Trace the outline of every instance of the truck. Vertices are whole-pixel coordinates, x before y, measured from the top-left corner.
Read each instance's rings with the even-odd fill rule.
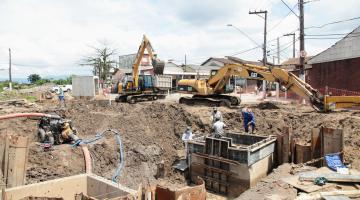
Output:
[[[60,92],[60,88],[65,92],[71,92],[72,90],[72,85],[56,85],[58,86],[54,86],[51,88],[51,92],[58,94]]]

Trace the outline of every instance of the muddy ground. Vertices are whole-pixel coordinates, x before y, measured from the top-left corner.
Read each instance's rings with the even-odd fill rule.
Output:
[[[67,103],[65,108],[60,108],[48,102],[29,105],[21,105],[0,107],[0,114],[16,112],[43,112],[50,113],[54,112],[72,120],[81,138],[91,138],[98,132],[110,128],[119,130],[125,147],[125,166],[119,179],[121,184],[136,189],[139,183],[158,182],[176,187],[185,185],[185,181],[182,175],[172,169],[172,164],[179,159],[184,147],[180,138],[187,125],[191,126],[195,134],[201,135],[208,134],[210,130],[210,108],[203,106],[189,106],[166,102],[145,102],[132,105],[128,104],[114,104],[110,106],[100,102],[92,101],[74,101]],[[279,109],[261,109],[255,105],[250,106],[256,115],[257,134],[267,135],[278,133],[284,125],[291,125],[295,135],[305,141],[310,141],[311,128],[323,126],[345,129],[345,160],[355,168],[360,169],[360,111],[340,111],[328,114],[314,112],[310,107],[300,107],[293,105],[281,105]],[[84,165],[82,153],[79,148],[74,148],[67,144],[58,146],[51,152],[44,152],[40,144],[36,142],[36,131],[37,119],[14,119],[0,122],[0,134],[13,134],[28,135],[31,140],[27,178],[27,184],[77,174],[84,172]],[[90,150],[93,159],[94,173],[110,179],[119,161],[118,147],[113,135],[109,134],[106,138],[90,145]],[[227,131],[236,132],[242,132],[242,121],[239,109],[220,108],[225,122],[228,126]]]

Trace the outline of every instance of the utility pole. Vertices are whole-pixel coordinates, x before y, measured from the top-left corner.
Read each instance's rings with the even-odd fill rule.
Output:
[[[9,88],[11,92],[12,90],[12,71],[11,66],[12,68],[11,57],[11,50],[9,47]]]
[[[293,41],[293,58],[295,58],[295,33],[290,33],[282,35],[285,36],[293,36],[293,39],[292,37]]]
[[[266,49],[267,45],[266,40],[267,42],[267,10],[263,11],[261,10],[259,11],[252,11],[254,12],[249,11],[249,14],[264,14],[264,21],[265,19],[264,28],[264,36],[263,53],[263,65],[266,66],[267,62],[267,53]]]
[[[277,41],[277,58],[278,62],[277,60],[279,66],[280,64],[280,41],[278,36]]]
[[[305,70],[304,63],[306,54],[305,52],[304,35],[304,2],[303,0],[299,0],[299,7],[300,15],[299,13],[300,29],[300,78],[305,81]]]
[[[263,19],[264,19],[265,23],[264,24],[264,36],[263,53],[263,65],[266,66],[267,64],[267,49],[266,51],[267,43],[267,10],[263,11],[261,10],[259,11],[252,11],[254,12],[249,11],[249,14],[255,14],[259,16],[261,16],[257,14],[263,14],[265,15]],[[263,85],[262,89],[264,94],[264,100],[266,97],[266,82],[267,81],[263,80]]]
[[[184,60],[185,66],[185,73],[187,70],[187,62],[186,53],[185,56]]]

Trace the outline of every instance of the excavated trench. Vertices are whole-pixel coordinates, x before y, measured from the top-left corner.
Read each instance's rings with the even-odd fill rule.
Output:
[[[58,109],[49,103],[42,103],[35,106],[16,106],[0,110],[0,114],[15,112],[36,112],[55,113],[72,120],[81,138],[91,138],[98,132],[110,128],[119,130],[123,141],[125,154],[125,166],[119,179],[121,184],[136,189],[140,183],[156,182],[170,186],[178,187],[186,184],[185,178],[171,167],[174,162],[179,159],[184,147],[181,141],[181,136],[187,125],[191,126],[195,134],[202,135],[209,133],[210,129],[210,108],[202,106],[188,106],[165,102],[145,102],[132,105],[128,104],[114,104],[110,106],[95,102],[75,101],[67,104],[66,108]],[[309,108],[298,108],[291,105],[269,110],[253,107],[257,122],[257,133],[265,135],[278,133],[284,125],[291,125],[296,136],[307,142],[310,138],[311,128],[324,125],[329,127],[342,128],[345,132],[345,160],[350,163],[356,168],[360,168],[360,160],[357,156],[360,152],[360,112],[355,111],[339,112],[328,114],[315,113]],[[31,141],[27,174],[27,184],[83,173],[85,169],[81,148],[74,148],[67,144],[56,146],[54,150],[49,152],[44,152],[40,144],[36,142],[36,130],[37,120],[31,119],[14,119],[0,122],[0,134],[11,134],[28,135]],[[93,172],[110,180],[119,162],[119,150],[115,139],[111,134],[89,147],[93,161]],[[223,113],[224,120],[230,131],[237,132],[242,131],[242,122],[241,115],[238,109],[220,108]]]

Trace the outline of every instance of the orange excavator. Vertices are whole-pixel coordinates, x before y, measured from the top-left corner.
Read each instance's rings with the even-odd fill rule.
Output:
[[[178,82],[178,89],[180,93],[194,94],[192,97],[181,97],[179,100],[180,103],[189,104],[194,104],[198,103],[219,106],[236,106],[240,104],[240,98],[228,95],[225,94],[233,91],[226,90],[226,86],[232,76],[237,76],[242,78],[260,80],[265,80],[271,82],[277,82],[286,90],[291,91],[304,98],[309,100],[312,106],[315,110],[324,112],[339,108],[347,108],[360,106],[360,96],[333,96],[323,95],[311,86],[292,73],[278,67],[270,67],[247,64],[228,64],[218,70],[211,71],[211,75],[208,80],[202,79],[183,79]]]
[[[155,100],[165,98],[167,91],[160,87],[156,84],[157,80],[162,76],[148,75],[140,75],[140,65],[146,49],[148,54],[152,61],[152,65],[154,69],[154,74],[159,75],[163,73],[165,63],[159,60],[154,52],[154,50],[148,38],[144,35],[140,46],[137,53],[132,69],[132,78],[127,77],[121,82],[118,83],[118,91],[119,95],[114,99],[118,102],[122,102],[135,103],[139,101],[144,101]]]

